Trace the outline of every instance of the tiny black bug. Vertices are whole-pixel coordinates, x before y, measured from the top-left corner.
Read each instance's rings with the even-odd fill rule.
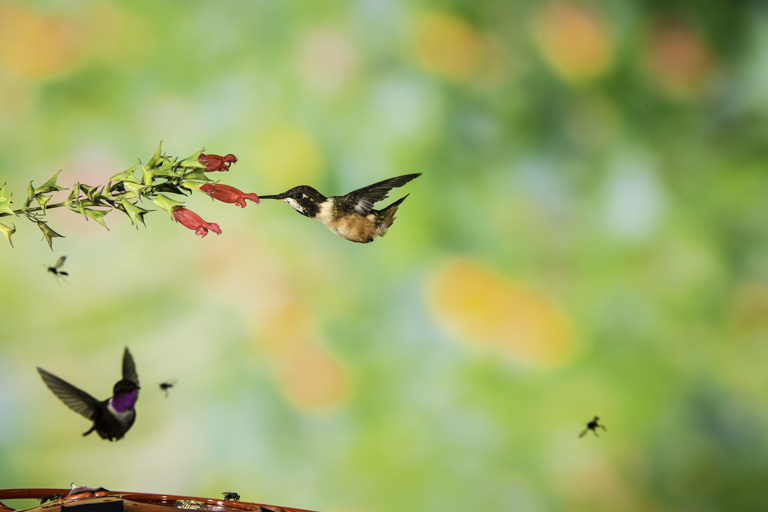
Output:
[[[240,496],[237,492],[227,491],[222,493],[225,501],[238,501],[240,500]]]

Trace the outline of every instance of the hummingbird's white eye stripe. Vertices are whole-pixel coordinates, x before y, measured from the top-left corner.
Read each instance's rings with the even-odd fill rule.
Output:
[[[284,199],[285,202],[298,212],[303,213],[303,207],[294,199],[289,197],[289,198]]]

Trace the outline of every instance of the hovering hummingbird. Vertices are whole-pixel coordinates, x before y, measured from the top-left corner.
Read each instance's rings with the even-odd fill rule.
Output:
[[[581,432],[579,436],[580,438],[586,435],[588,431],[592,431],[596,437],[600,437],[597,433],[597,429],[600,428],[607,431],[606,426],[599,424],[599,416],[594,416],[593,420],[592,420],[586,424],[586,428]]]
[[[103,401],[99,401],[87,393],[39,367],[37,369],[47,387],[68,407],[93,422],[93,427],[82,435],[87,435],[95,430],[102,439],[117,440],[121,439],[134,423],[136,414],[134,407],[138,397],[139,381],[134,361],[127,347],[124,352],[122,364],[122,379],[114,385],[113,396]]]
[[[260,196],[261,199],[277,199],[286,203],[304,216],[318,220],[334,233],[347,240],[360,243],[368,243],[378,236],[383,236],[395,220],[395,214],[407,195],[397,200],[381,210],[372,209],[375,203],[384,199],[392,188],[399,187],[421,175],[421,172],[387,179],[353,191],[345,195],[326,197],[313,188],[305,185],[295,187],[281,194]]]

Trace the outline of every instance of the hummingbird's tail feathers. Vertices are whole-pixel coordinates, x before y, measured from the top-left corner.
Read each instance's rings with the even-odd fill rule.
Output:
[[[94,425],[86,432],[82,434],[83,437],[87,436],[95,430],[95,422]]]
[[[84,391],[79,389],[60,378],[46,371],[39,367],[37,369],[46,386],[68,407],[79,414],[90,420],[94,420],[99,403],[94,397]]]
[[[383,236],[396,219],[395,215],[401,203],[407,198],[409,194],[406,195],[392,203],[378,212],[376,226],[380,237]]]
[[[391,211],[391,215],[394,216],[394,214],[397,210],[399,206],[410,194],[406,194],[406,195],[399,199],[395,201],[383,209],[382,212],[387,212]]]

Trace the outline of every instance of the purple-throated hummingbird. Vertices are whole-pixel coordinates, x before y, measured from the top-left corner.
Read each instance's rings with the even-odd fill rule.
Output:
[[[113,390],[113,396],[103,401],[99,401],[87,393],[39,367],[37,369],[47,387],[68,407],[93,422],[93,427],[82,435],[87,435],[95,430],[102,439],[117,440],[121,439],[134,423],[136,415],[134,407],[138,397],[139,381],[134,361],[127,347],[124,352],[122,364],[122,379],[115,384]]]

